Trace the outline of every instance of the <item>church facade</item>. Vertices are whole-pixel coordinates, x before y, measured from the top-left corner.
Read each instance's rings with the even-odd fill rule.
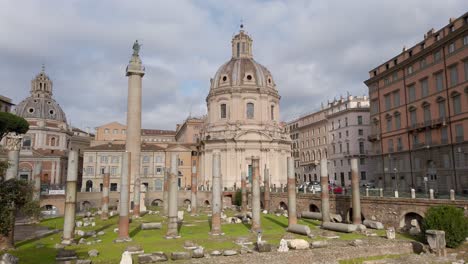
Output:
[[[272,75],[268,69],[253,59],[252,38],[241,28],[240,32],[232,38],[232,58],[222,65],[211,80],[210,91],[206,99],[208,115],[201,133],[200,148],[200,164],[201,168],[199,181],[199,185],[211,186],[212,174],[212,158],[214,153],[221,153],[221,171],[223,188],[229,189],[241,186],[241,176],[244,172],[251,180],[251,157],[260,157],[260,177],[263,182],[264,167],[270,170],[271,187],[285,185],[287,181],[287,157],[291,157],[291,141],[289,135],[285,133],[281,125],[279,115],[280,97]]]

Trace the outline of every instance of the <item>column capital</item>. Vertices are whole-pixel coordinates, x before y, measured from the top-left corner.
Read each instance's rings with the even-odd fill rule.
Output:
[[[9,150],[10,151],[19,151],[21,148],[21,142],[23,137],[20,135],[8,135],[6,138],[6,144],[5,149]]]

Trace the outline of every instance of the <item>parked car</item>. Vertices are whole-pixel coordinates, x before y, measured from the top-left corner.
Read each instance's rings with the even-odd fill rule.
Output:
[[[343,192],[343,188],[340,186],[332,185],[334,186],[330,185],[329,186],[329,191],[331,191],[335,194],[342,194]]]
[[[375,184],[371,182],[370,182],[363,184],[363,188],[367,188],[372,189],[376,188]]]
[[[321,190],[321,185],[317,182],[312,182],[309,186],[309,191],[311,192],[315,191],[316,192],[320,192]]]

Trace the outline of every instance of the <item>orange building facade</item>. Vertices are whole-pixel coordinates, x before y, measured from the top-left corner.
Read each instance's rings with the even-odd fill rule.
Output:
[[[409,191],[411,187],[421,192],[433,189],[440,194],[448,193],[453,188],[457,193],[468,192],[468,22],[468,12],[463,15],[456,19],[450,19],[449,24],[437,31],[433,29],[426,33],[422,41],[410,48],[403,48],[402,52],[369,72],[370,78],[364,82],[369,87],[371,122],[371,128],[369,139],[372,144],[372,167],[370,171],[378,186],[387,190]]]

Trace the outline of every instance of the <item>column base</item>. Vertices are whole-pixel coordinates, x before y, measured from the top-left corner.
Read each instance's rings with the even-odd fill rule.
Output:
[[[62,245],[66,245],[67,246],[72,245],[76,245],[76,241],[75,243],[74,239],[63,239],[61,242]]]
[[[214,236],[223,236],[226,234],[222,232],[209,232],[209,235]]]
[[[129,237],[127,238],[118,238],[113,241],[115,243],[123,243],[130,242],[133,240]]]
[[[167,235],[166,234],[165,239],[177,239],[182,237],[179,235]]]

